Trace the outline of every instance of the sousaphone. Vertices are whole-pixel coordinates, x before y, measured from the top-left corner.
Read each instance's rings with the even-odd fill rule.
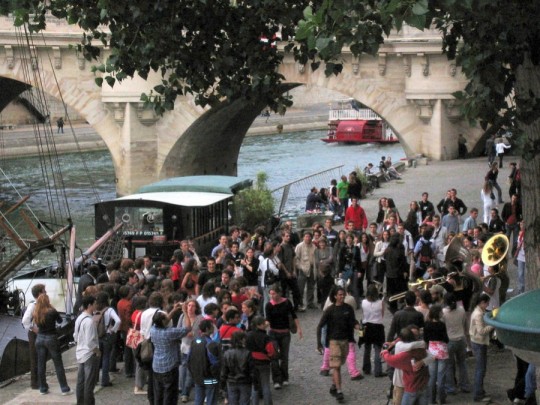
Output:
[[[455,236],[450,243],[445,254],[445,265],[449,273],[453,273],[455,274],[454,278],[456,283],[455,291],[468,290],[472,293],[477,292],[482,290],[482,282],[480,278],[469,270],[472,261],[470,252],[464,245],[462,236]]]
[[[471,257],[470,253],[468,249],[464,247],[463,241],[463,237],[456,235],[452,240],[448,246],[445,256],[445,265],[449,273],[450,272],[461,272],[466,269],[470,265],[471,261]]]
[[[488,266],[499,266],[499,271],[506,271],[506,258],[510,245],[509,240],[506,235],[502,234],[496,234],[487,241],[482,249],[482,253],[481,257],[484,264]]]

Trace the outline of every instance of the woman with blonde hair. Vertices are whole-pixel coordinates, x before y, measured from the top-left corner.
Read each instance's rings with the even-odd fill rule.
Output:
[[[41,294],[37,299],[33,315],[33,320],[38,329],[36,341],[36,347],[38,358],[38,363],[37,370],[40,394],[45,395],[49,393],[49,387],[46,380],[46,364],[48,354],[53,361],[57,378],[61,388],[62,395],[69,395],[73,393],[68,385],[60,351],[58,344],[56,328],[56,324],[62,322],[62,319],[57,311],[50,303],[49,297],[45,294]]]
[[[481,197],[483,204],[483,223],[489,223],[491,209],[497,206],[495,199],[495,195],[493,191],[493,186],[489,180],[485,180],[483,187],[481,190]]]

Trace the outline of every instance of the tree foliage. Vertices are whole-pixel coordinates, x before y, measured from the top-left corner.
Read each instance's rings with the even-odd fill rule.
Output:
[[[266,225],[274,213],[274,201],[271,192],[266,185],[267,179],[267,174],[260,171],[257,175],[257,179],[254,187],[240,191],[234,198],[233,209],[233,221],[238,224],[241,224],[244,229],[254,230],[261,225]]]
[[[443,49],[450,59],[454,59],[470,81],[464,90],[453,95],[462,102],[462,110],[470,121],[479,120],[484,130],[490,124],[492,132],[504,127],[516,134],[520,133],[519,122],[529,124],[540,118],[540,96],[532,92],[516,92],[516,71],[528,59],[534,67],[540,64],[540,26],[536,23],[540,17],[540,1],[498,0],[393,0],[386,1],[336,0],[322,2],[317,6],[308,9],[299,25],[297,39],[305,43],[300,48],[303,57],[309,56],[313,61],[320,60],[332,63],[334,70],[340,70],[335,61],[341,52],[343,44],[347,44],[355,56],[363,52],[374,54],[392,27],[400,29],[403,23],[421,29],[432,27],[439,29],[443,38]],[[540,151],[535,143],[526,137],[520,137],[525,159],[530,159]],[[370,31],[366,32],[366,25],[370,26]],[[377,23],[379,31],[373,27]]]
[[[13,12],[16,24],[28,24],[32,32],[45,29],[47,12],[72,24],[76,24],[87,32],[78,48],[88,60],[97,59],[98,85],[105,80],[109,85],[137,74],[145,79],[152,70],[163,75],[163,82],[154,88],[152,93],[142,99],[153,103],[158,114],[173,109],[177,95],[194,94],[199,105],[211,105],[225,98],[230,100],[242,97],[261,99],[274,109],[291,105],[291,100],[279,92],[279,83],[284,79],[277,71],[283,57],[272,43],[279,29],[285,37],[291,36],[309,1],[265,0],[113,0],[84,1],[80,0],[1,0],[0,13]],[[109,46],[110,54],[106,60],[102,59],[102,46]]]
[[[344,46],[348,46],[354,55],[375,54],[392,29],[401,29],[404,23],[420,29],[435,27],[441,31],[445,51],[451,59],[455,58],[470,81],[464,91],[454,94],[463,104],[463,110],[471,120],[479,119],[483,126],[492,125],[495,130],[503,126],[516,130],[516,121],[530,123],[540,116],[539,96],[535,94],[515,94],[515,71],[527,57],[537,67],[540,59],[540,24],[540,1],[502,0],[242,0],[114,0],[81,1],[77,0],[0,0],[0,14],[14,14],[16,25],[27,24],[32,32],[45,29],[47,12],[87,31],[79,47],[88,60],[97,59],[98,85],[104,81],[111,85],[137,73],[145,79],[151,71],[160,72],[164,81],[142,99],[153,104],[158,114],[173,108],[177,95],[194,94],[199,105],[212,105],[222,99],[234,100],[241,97],[262,99],[276,111],[291,105],[291,100],[281,93],[278,85],[285,79],[276,71],[284,56],[271,44],[279,30],[283,40],[294,38],[286,47],[300,63],[309,64],[315,70],[324,62],[326,75],[339,74],[343,67],[340,55]],[[539,152],[535,144],[525,141],[526,158]],[[111,56],[102,60],[101,45],[109,47]]]

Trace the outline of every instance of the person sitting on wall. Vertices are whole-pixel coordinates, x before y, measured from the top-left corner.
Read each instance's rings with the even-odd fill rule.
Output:
[[[319,193],[317,188],[313,187],[308,195],[306,199],[306,206],[305,210],[309,213],[313,213],[320,212],[319,205],[320,204],[324,204],[324,202]]]

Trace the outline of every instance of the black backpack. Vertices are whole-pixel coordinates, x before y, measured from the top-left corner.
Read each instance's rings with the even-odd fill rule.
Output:
[[[431,247],[431,242],[429,241],[422,241],[421,243],[422,245],[420,251],[419,250],[418,256],[420,263],[425,264],[431,264],[434,254],[433,256],[433,251]]]

